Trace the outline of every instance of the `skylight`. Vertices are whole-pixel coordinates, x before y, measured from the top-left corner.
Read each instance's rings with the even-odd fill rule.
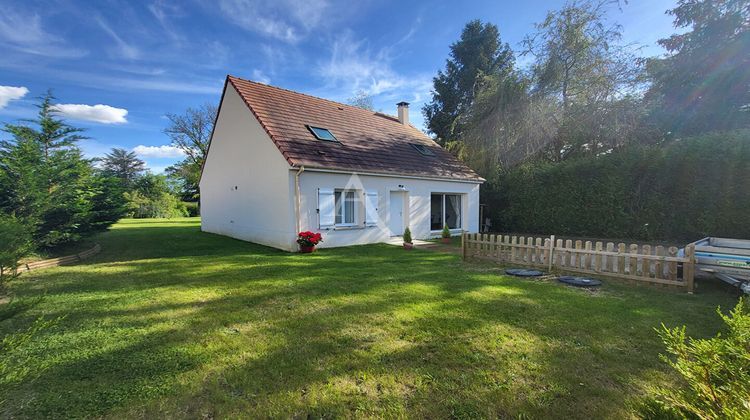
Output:
[[[431,150],[426,146],[421,144],[417,144],[411,143],[411,146],[415,148],[419,153],[425,156],[435,156],[434,152]]]
[[[337,142],[338,141],[335,136],[331,132],[331,131],[325,128],[316,127],[308,125],[308,129],[312,132],[315,137],[320,140]]]

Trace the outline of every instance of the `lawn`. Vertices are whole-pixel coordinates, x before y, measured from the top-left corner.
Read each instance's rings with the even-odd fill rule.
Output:
[[[61,319],[10,356],[24,365],[16,382],[0,390],[0,417],[177,417],[202,418],[251,417],[511,417],[630,417],[650,387],[669,384],[676,379],[657,357],[662,347],[653,327],[686,324],[691,335],[709,336],[721,328],[715,307],[731,308],[736,299],[724,290],[704,287],[696,295],[610,283],[594,293],[550,283],[504,277],[496,266],[462,263],[457,255],[380,245],[323,250],[311,255],[293,254],[202,232],[196,219],[123,221],[97,238],[104,251],[84,264],[24,274],[11,285],[20,301],[44,296],[37,305],[0,325],[2,335],[26,329],[36,318]]]

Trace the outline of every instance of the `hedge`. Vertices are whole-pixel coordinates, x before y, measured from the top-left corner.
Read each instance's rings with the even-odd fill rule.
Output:
[[[658,146],[630,146],[605,155],[556,163],[531,163],[502,174],[497,182],[483,186],[483,202],[488,203],[494,231],[612,238],[692,240],[707,236],[750,238],[750,129],[677,140]]]

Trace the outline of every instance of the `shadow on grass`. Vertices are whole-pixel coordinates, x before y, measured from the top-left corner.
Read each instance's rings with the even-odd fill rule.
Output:
[[[46,289],[48,297],[42,312],[45,316],[67,315],[63,323],[26,350],[37,353],[36,380],[19,383],[7,400],[21,402],[3,409],[6,416],[233,417],[254,413],[281,417],[300,416],[405,415],[417,417],[572,416],[626,416],[628,400],[643,392],[642,383],[662,369],[656,357],[661,348],[651,328],[661,322],[690,322],[692,327],[711,334],[719,323],[711,319],[713,304],[724,299],[717,294],[704,303],[686,295],[613,287],[611,292],[591,294],[548,283],[521,281],[500,276],[496,267],[463,265],[456,256],[417,250],[409,253],[384,245],[323,250],[313,255],[292,254],[201,232],[194,226],[167,227],[155,225],[114,229],[100,238],[105,250],[90,264],[44,271],[16,284],[20,294],[32,295]]]

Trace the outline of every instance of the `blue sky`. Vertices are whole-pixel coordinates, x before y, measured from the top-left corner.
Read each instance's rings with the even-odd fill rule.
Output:
[[[165,113],[181,113],[186,107],[218,102],[226,73],[343,102],[360,88],[371,94],[377,110],[395,114],[395,103],[404,100],[412,102],[412,124],[424,126],[419,109],[429,97],[432,76],[444,65],[450,43],[456,41],[465,22],[476,18],[499,25],[502,39],[518,51],[522,39],[549,10],[561,7],[563,0],[496,1],[492,0],[428,2],[424,1],[278,0],[168,0],[0,1],[0,124],[34,116],[34,100],[51,87],[66,119],[72,124],[86,129],[90,138],[79,144],[88,156],[100,156],[114,146],[136,151],[156,173],[180,158],[162,132],[167,123]],[[623,26],[624,40],[642,45],[644,55],[663,54],[655,41],[675,32],[665,11],[673,7],[675,0],[631,0],[625,5],[610,8],[609,18]]]

